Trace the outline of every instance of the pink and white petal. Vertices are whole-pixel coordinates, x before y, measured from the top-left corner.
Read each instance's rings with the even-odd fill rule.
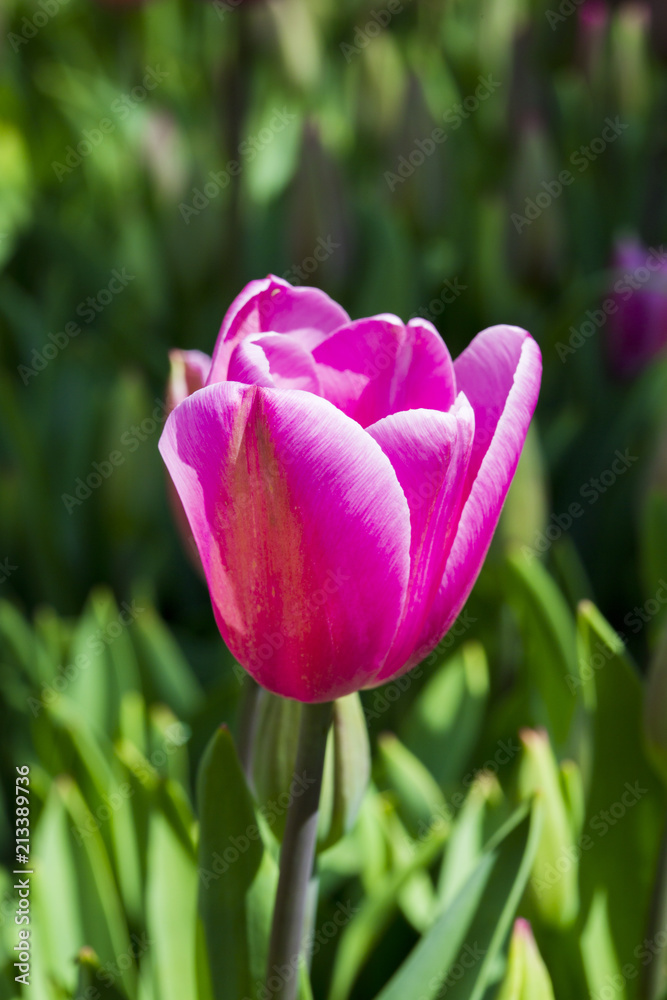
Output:
[[[269,387],[302,389],[321,396],[321,389],[315,364],[311,355],[296,338],[288,334],[264,334],[246,338],[236,346],[229,363],[228,380]]]
[[[269,332],[296,334],[308,350],[325,338],[339,326],[350,321],[345,310],[319,289],[306,286],[294,287],[284,280],[270,274],[267,278],[250,282],[234,300],[223,320],[216,342],[208,385],[228,378],[228,366],[234,347],[248,336]]]
[[[166,407],[169,412],[185,398],[205,385],[211,366],[211,358],[202,351],[173,349],[169,352],[170,372],[167,387]]]
[[[432,410],[415,410],[396,413],[367,428],[367,432],[378,442],[392,464],[410,507],[411,529],[410,577],[406,602],[394,642],[386,660],[372,684],[382,683],[405,670],[439,588],[454,538],[462,504],[462,494],[474,436],[474,412],[462,393],[448,414]]]
[[[159,447],[181,497],[202,559],[218,626],[231,651],[259,683],[278,694],[304,701],[324,701],[361,689],[384,661],[403,609],[410,566],[410,513],[389,458],[371,437],[324,399],[300,390],[274,390],[228,382],[209,386],[190,397],[169,416]]]
[[[454,366],[448,348],[434,326],[427,320],[417,318],[408,321],[409,341],[411,345],[411,356],[410,363],[402,389],[406,400],[411,403],[404,408],[412,408],[416,399],[421,408],[447,411],[455,402],[458,391]]]
[[[411,665],[415,665],[435,647],[455,620],[474,584],[486,555],[520,456],[539,393],[542,366],[539,347],[529,334],[517,327],[494,327],[481,333],[455,363],[458,386],[470,400],[475,412],[475,434],[472,457],[467,477],[465,501],[440,588],[411,659]]]
[[[435,329],[422,320],[406,325],[389,313],[352,322],[339,329],[312,351],[317,366],[324,395],[365,428],[391,413],[411,409],[427,408],[448,411],[455,399],[455,381],[451,361],[447,349]]]

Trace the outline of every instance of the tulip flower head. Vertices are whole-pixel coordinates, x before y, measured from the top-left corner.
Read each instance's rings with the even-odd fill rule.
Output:
[[[537,399],[541,373],[540,349],[526,331],[510,326],[496,326],[480,333],[454,363],[433,325],[419,318],[404,324],[390,313],[354,321],[323,292],[271,277],[251,282],[237,297],[222,322],[205,386],[182,400],[169,415],[159,447],[182,503],[201,558],[219,630],[232,653],[260,684],[275,693],[305,702],[326,702],[360,689],[383,684],[420,661],[442,638],[463,605],[480,570],[516,467]]]
[[[651,251],[635,239],[624,239],[617,244],[613,257],[614,281],[612,299],[617,309],[609,317],[607,329],[607,356],[613,372],[621,378],[631,378],[640,372],[667,346],[667,259],[661,251]]]

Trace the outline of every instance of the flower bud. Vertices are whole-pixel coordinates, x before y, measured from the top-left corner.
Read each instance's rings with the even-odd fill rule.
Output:
[[[332,726],[328,737],[321,794],[318,841],[320,851],[328,848],[350,830],[357,816],[370,776],[370,751],[366,723],[359,695],[355,693],[335,701]],[[303,777],[295,773],[295,769],[302,703],[274,695],[262,688],[258,697],[256,736],[253,757],[253,784],[257,801],[274,834],[280,841],[283,837],[287,812],[292,797],[299,794]]]
[[[572,793],[572,785],[578,772],[573,764],[568,763],[567,790],[546,732],[525,729],[519,734],[524,750],[519,776],[520,795],[524,800],[538,793],[541,797],[545,814],[545,819],[533,866],[530,884],[536,908],[545,924],[555,927],[566,927],[575,919],[579,907],[578,884],[578,850],[575,841],[579,831],[574,827],[580,817],[578,805],[579,796]]]
[[[621,117],[629,115],[643,118],[647,111],[651,96],[651,86],[649,78],[649,67],[648,48],[651,24],[651,13],[649,5],[641,0],[633,0],[620,5],[613,20],[611,33],[612,45],[612,55],[611,78],[618,91],[617,103]]]
[[[515,922],[510,944],[506,974],[496,1000],[555,1000],[551,980],[534,938],[530,923],[522,918],[518,918]]]
[[[617,242],[612,261],[613,272],[611,301],[614,307],[609,316],[606,343],[608,360],[613,373],[622,378],[630,378],[638,374],[664,349],[667,342],[667,258],[660,249],[645,248],[637,238],[625,238]]]
[[[609,26],[610,10],[608,0],[585,0],[584,4],[578,9],[578,17],[576,47],[576,60],[591,85],[595,85],[601,82],[601,75],[604,45]]]

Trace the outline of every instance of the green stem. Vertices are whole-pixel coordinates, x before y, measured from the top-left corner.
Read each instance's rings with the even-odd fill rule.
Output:
[[[319,802],[327,737],[332,717],[332,704],[303,704],[295,768],[295,774],[306,776],[307,786],[303,793],[295,796],[289,806],[280,858],[280,872],[273,918],[266,983],[271,982],[271,995],[274,1000],[295,1000],[298,986],[298,961],[302,951],[303,931],[309,884],[313,870],[317,832]]]
[[[239,709],[238,738],[238,755],[249,789],[253,790],[253,758],[258,718],[258,703],[262,689],[250,675],[246,675],[243,680]]]

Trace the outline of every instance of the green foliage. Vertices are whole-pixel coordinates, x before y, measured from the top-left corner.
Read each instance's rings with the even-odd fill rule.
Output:
[[[262,782],[276,800],[290,747],[256,763],[257,787],[247,786],[234,747],[240,672],[220,642],[206,589],[183,552],[171,518],[157,443],[163,422],[169,347],[211,349],[223,312],[245,282],[269,271],[326,289],[354,316],[387,311],[430,318],[456,357],[479,329],[502,321],[527,327],[542,346],[545,375],[538,413],[485,568],[458,623],[424,663],[392,685],[360,695],[371,738],[372,783],[360,802],[366,776],[340,742],[331,810],[324,810],[317,905],[310,914],[311,964],[300,969],[300,1000],[451,996],[471,1000],[562,1000],[610,993],[620,1000],[664,1000],[667,920],[664,636],[666,597],[665,361],[657,359],[626,385],[612,379],[605,361],[609,321],[592,322],[615,277],[608,269],[613,242],[626,229],[659,248],[667,232],[663,131],[667,46],[661,3],[651,28],[638,4],[610,4],[604,19],[584,18],[582,5],[543,0],[465,0],[400,4],[387,25],[374,28],[387,5],[335,0],[224,3],[160,0],[118,7],[89,0],[5,0],[0,13],[0,609],[0,999],[15,1000],[14,780],[17,766],[31,767],[31,995],[38,1000],[79,1000],[94,991],[111,1000],[260,1000],[283,813],[263,810]],[[628,128],[580,170],[576,158],[615,116]],[[527,208],[565,168],[575,179],[531,221]],[[626,472],[603,485],[617,450],[632,456]],[[485,80],[485,96],[469,114],[465,104]],[[439,127],[447,137],[422,153]]]

